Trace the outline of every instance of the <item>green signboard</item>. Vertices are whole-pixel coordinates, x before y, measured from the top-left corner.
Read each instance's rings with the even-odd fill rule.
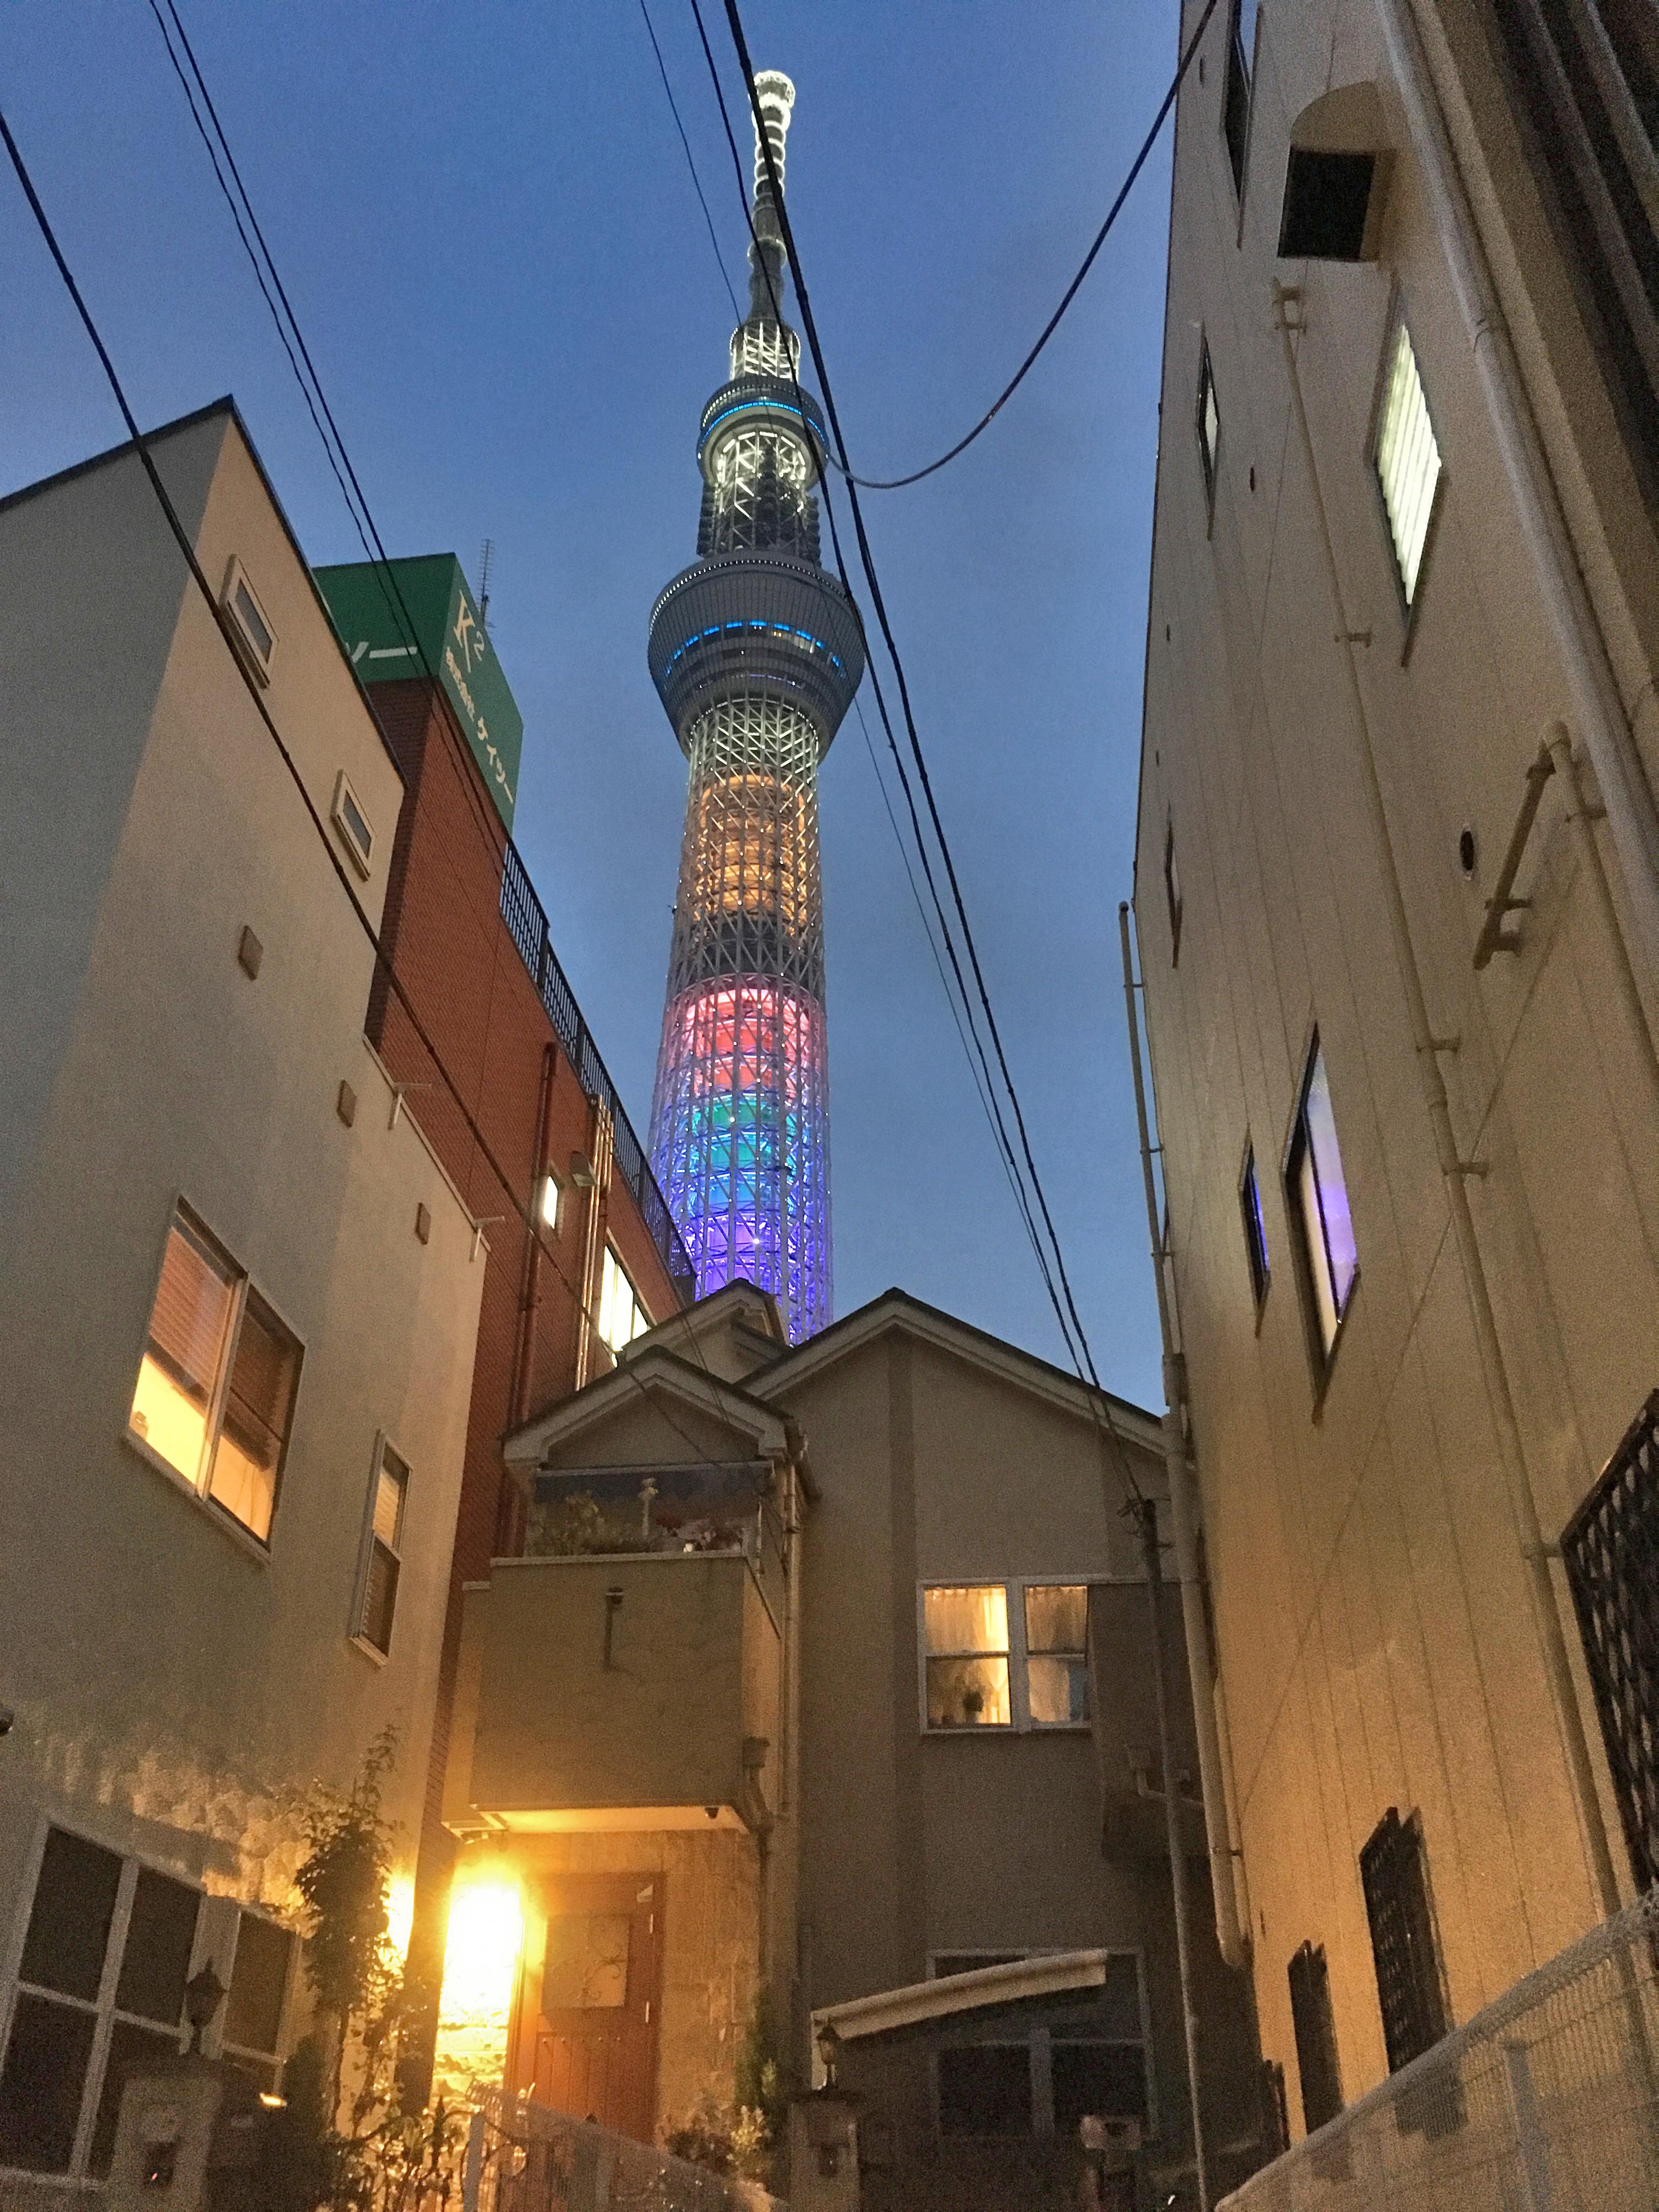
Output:
[[[524,725],[458,561],[451,553],[374,562],[321,567],[313,574],[349,657],[364,685],[398,678],[435,674],[444,689],[504,824],[513,826]]]

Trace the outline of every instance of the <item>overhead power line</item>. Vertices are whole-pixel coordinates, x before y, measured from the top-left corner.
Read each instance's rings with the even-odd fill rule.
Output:
[[[514,1213],[546,1258],[578,1311],[598,1335],[599,1321],[542,1235],[533,1204],[522,1200],[434,1042],[356,893],[294,757],[233,637],[228,617],[216,600],[188,533],[163,483],[144,434],[140,430],[108,350],[53,230],[3,112],[0,110],[0,136],[40,231],[99,359],[142,466],[212,622],[222,637],[231,662],[296,790],[331,868],[373,953],[374,970],[384,976]],[[616,1362],[702,1462],[713,1464],[707,1450],[649,1394],[626,1359]]]
[[[908,487],[939,471],[971,446],[990,425],[1022,383],[1047,346],[1085,280],[1151,153],[1218,1],[1208,0],[1150,128],[1104,220],[1060,302],[1018,369],[991,405],[963,437],[927,465],[893,479],[881,480],[854,475],[842,459],[834,464],[852,484],[871,490],[890,490]]]
[[[896,683],[908,741],[978,999],[1018,1136],[1020,1157],[1053,1259],[1053,1273],[1033,1229],[1033,1242],[1067,1350],[1080,1377],[1093,1385],[1127,1488],[1138,1501],[1142,1494],[1096,1367],[1031,1147],[1024,1117],[994,1012],[951,854],[927,773],[902,662],[884,604],[854,483],[848,481],[848,497],[864,577]],[[753,70],[736,0],[725,0],[728,26],[753,116],[757,143],[794,280],[803,329],[821,384],[828,426],[844,461],[847,449],[774,155],[754,86]],[[939,898],[904,770],[872,664],[871,672],[876,699],[905,787],[919,851],[959,985],[963,983],[951,923]],[[740,195],[748,212],[749,194],[698,0],[690,3],[720,105]],[[826,484],[825,505],[843,584],[851,595]],[[756,260],[764,274],[775,317],[783,320],[770,273],[757,241]],[[963,986],[964,1009],[977,1036],[972,1003]]]
[[[741,322],[742,315],[726,268],[716,232],[646,0],[639,3],[660,76],[698,200],[735,321]]]

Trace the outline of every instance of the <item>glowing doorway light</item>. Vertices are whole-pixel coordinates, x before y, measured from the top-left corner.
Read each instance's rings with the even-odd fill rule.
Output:
[[[499,2086],[502,2081],[524,1932],[523,1903],[518,1881],[496,1865],[463,1863],[456,1871],[451,1895],[434,2060],[434,2080],[452,2099],[477,2088]]]
[[[764,166],[757,161],[749,313],[730,342],[730,380],[705,405],[698,448],[704,487],[697,561],[666,586],[652,614],[648,654],[652,675],[690,765],[688,802],[650,1139],[653,1167],[705,1294],[737,1278],[774,1293],[790,1341],[799,1342],[832,1320],[824,963],[817,805],[817,769],[860,682],[865,659],[858,617],[839,582],[820,566],[816,482],[826,435],[817,404],[793,381],[799,343],[777,313],[786,276],[781,220]],[[755,83],[780,179],[794,91],[785,76],[764,72]]]

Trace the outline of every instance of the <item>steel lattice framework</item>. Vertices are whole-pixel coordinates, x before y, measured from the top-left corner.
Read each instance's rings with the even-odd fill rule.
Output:
[[[820,567],[816,486],[824,434],[817,404],[795,382],[799,341],[774,312],[785,279],[781,228],[757,148],[749,314],[731,339],[730,378],[704,407],[697,453],[704,483],[696,562],[669,584],[652,612],[650,671],[690,763],[690,787],[650,1139],[653,1165],[706,1292],[741,1277],[775,1293],[791,1341],[800,1341],[831,1319],[827,1050],[817,771],[860,681],[864,662],[858,620],[839,583]],[[780,178],[794,89],[786,76],[764,72],[755,82]]]

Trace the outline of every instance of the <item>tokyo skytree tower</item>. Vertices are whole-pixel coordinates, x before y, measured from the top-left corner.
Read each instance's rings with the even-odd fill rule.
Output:
[[[695,1264],[702,1294],[741,1277],[775,1293],[792,1343],[827,1325],[832,1307],[823,949],[817,812],[817,771],[862,678],[864,657],[857,617],[841,584],[820,566],[816,482],[825,435],[818,406],[795,382],[800,341],[779,315],[787,256],[757,140],[748,315],[730,340],[730,377],[703,408],[697,450],[703,481],[697,560],[669,584],[652,610],[649,670],[690,765],[690,785],[650,1139],[654,1170]],[[794,90],[787,76],[766,71],[754,83],[781,185]]]

